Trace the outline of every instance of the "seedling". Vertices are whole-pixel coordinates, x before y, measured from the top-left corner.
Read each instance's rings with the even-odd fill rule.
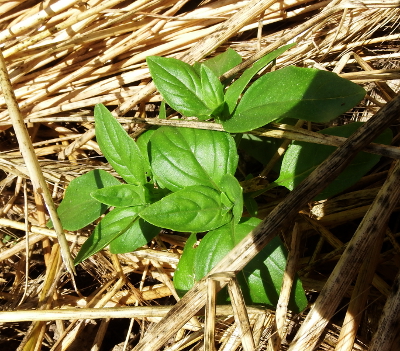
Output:
[[[313,69],[289,67],[263,75],[247,88],[250,81],[257,73],[292,45],[288,45],[263,57],[233,82],[220,82],[219,76],[242,61],[236,51],[230,50],[210,60],[191,66],[174,58],[151,57],[147,60],[153,80],[168,106],[186,116],[194,116],[201,120],[216,120],[222,124],[226,132],[164,126],[144,133],[136,142],[130,138],[118,122],[103,105],[97,105],[94,112],[97,141],[104,155],[124,182],[101,170],[92,171],[71,181],[58,210],[64,229],[77,230],[93,222],[109,210],[82,247],[75,260],[76,265],[109,245],[110,251],[117,254],[134,251],[147,243],[158,234],[161,228],[190,233],[174,278],[174,283],[178,293],[183,294],[191,288],[195,282],[203,277],[245,236],[261,222],[258,218],[242,218],[243,206],[242,189],[235,175],[238,163],[237,145],[230,133],[243,133],[281,119],[296,118],[323,123],[330,121],[351,108],[361,100],[366,92],[359,86],[332,73]],[[264,304],[274,308],[277,302],[286,262],[286,250],[279,238],[275,238],[238,275],[246,302]],[[273,186],[284,186],[291,190],[333,151],[334,147],[293,142],[284,156],[279,177]],[[317,198],[324,198],[334,195],[355,183],[379,160],[379,156],[362,153],[356,157],[339,178]],[[292,311],[302,311],[307,303],[301,283],[297,278],[289,307]],[[335,135],[348,136],[359,126],[355,124],[327,129],[321,132]],[[391,131],[386,131],[376,141],[383,143],[390,143]],[[198,245],[198,234],[207,232]],[[167,117],[164,104],[161,117]],[[221,294],[220,299],[225,301],[226,297]]]

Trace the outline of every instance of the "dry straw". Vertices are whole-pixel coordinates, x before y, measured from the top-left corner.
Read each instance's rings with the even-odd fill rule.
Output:
[[[134,350],[178,350],[186,348],[229,351],[242,346],[245,350],[266,349],[311,350],[322,341],[321,349],[337,345],[337,350],[359,350],[366,347],[356,338],[361,312],[369,313],[364,300],[388,301],[370,349],[387,351],[394,340],[390,328],[398,322],[399,298],[389,285],[400,279],[393,274],[382,279],[380,265],[399,253],[398,236],[387,228],[386,219],[392,211],[398,210],[398,133],[390,146],[371,143],[375,135],[397,118],[400,71],[398,51],[399,0],[330,1],[290,0],[205,0],[196,6],[187,0],[141,0],[130,2],[119,0],[0,1],[0,49],[3,54],[0,105],[1,152],[0,163],[4,176],[0,183],[1,228],[0,258],[4,272],[0,272],[0,297],[7,312],[0,313],[0,322],[33,321],[18,350],[37,350],[47,341],[51,350],[66,350],[93,319],[104,318],[90,349],[100,348],[110,318],[132,318],[139,323],[143,336]],[[351,117],[369,122],[357,134],[349,139],[323,135],[299,122],[296,126],[276,124],[253,131],[252,135],[282,139],[281,148],[259,176],[241,183],[246,192],[266,187],[266,178],[291,140],[338,146],[337,151],[300,186],[284,199],[279,192],[267,195],[268,201],[260,206],[259,215],[264,221],[211,272],[216,275],[204,279],[175,306],[140,306],[174,294],[171,281],[186,239],[183,235],[163,233],[147,247],[132,253],[116,256],[105,250],[81,264],[97,286],[91,294],[64,286],[69,279],[60,265],[58,239],[67,268],[73,272],[69,251],[76,252],[93,228],[76,233],[63,232],[57,221],[53,204],[61,201],[64,189],[72,179],[93,169],[113,170],[99,159],[102,155],[94,137],[93,105],[101,102],[113,109],[113,114],[129,133],[139,135],[146,126],[161,125],[218,130],[223,128],[217,123],[178,119],[160,120],[156,118],[159,99],[144,59],[150,55],[176,57],[190,63],[209,57],[230,47],[238,51],[245,61],[225,75],[232,76],[250,65],[261,56],[288,42],[298,43],[277,60],[275,69],[293,64],[332,71],[367,88],[367,98]],[[304,239],[316,234],[319,238],[309,257],[300,257],[298,264],[304,287],[319,296],[312,309],[296,320],[286,308],[290,279],[284,283],[276,316],[264,309],[243,306],[232,271],[239,271],[274,236],[286,230],[291,219],[298,221],[295,232]],[[310,203],[309,213],[304,206],[360,149],[386,157],[386,165],[393,163],[391,171],[377,169],[339,197],[318,203]],[[349,243],[336,237],[335,227],[362,218],[362,223]],[[327,325],[344,295],[351,300],[342,328]],[[228,284],[233,295],[233,307],[214,306],[215,287]],[[25,252],[27,245],[45,260],[39,278],[25,277],[25,263],[32,268],[38,265]],[[292,277],[296,259],[306,245],[293,234],[287,273]],[[315,270],[334,261],[338,263],[327,281]],[[23,206],[22,179],[29,179],[27,205]],[[372,242],[376,238],[392,248],[383,254]],[[46,205],[57,230],[46,229]],[[302,325],[290,346],[284,334],[296,329]],[[206,324],[191,317],[203,313],[204,304],[207,312]],[[57,336],[57,340],[50,338],[49,325]],[[27,222],[29,237],[22,235]],[[15,276],[14,284],[8,277],[9,272]],[[133,274],[141,277],[132,284]],[[148,323],[159,323],[151,329]],[[349,284],[357,279],[354,289]],[[379,230],[387,232],[387,240]],[[15,236],[8,243],[7,235]],[[210,301],[206,303],[207,289]]]

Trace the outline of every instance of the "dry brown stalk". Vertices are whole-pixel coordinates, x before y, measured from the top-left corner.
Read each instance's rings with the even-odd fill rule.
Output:
[[[318,220],[320,220],[329,215],[340,212],[370,204],[378,193],[379,188],[371,188],[347,193],[328,200],[320,204],[315,204],[311,210],[311,215]]]
[[[329,255],[325,259],[329,258],[329,256],[334,256],[343,250],[347,247],[348,243],[345,244],[342,242],[327,229],[322,225],[316,221],[311,219],[304,216],[304,218],[330,245],[336,249],[336,250]],[[372,283],[384,296],[388,296],[390,289],[386,282],[376,274],[373,277]],[[369,210],[370,205],[366,206],[364,214]]]
[[[400,69],[386,69],[388,70],[382,69],[384,70],[373,70],[356,72],[346,73],[340,74],[341,77],[357,82],[363,82],[378,81],[376,82],[382,81],[400,79]]]
[[[366,251],[370,249],[381,233],[387,221],[399,198],[400,192],[400,162],[396,161],[395,166],[384,185],[381,189],[377,196],[346,249],[320,294],[316,302],[307,316],[289,349],[290,351],[309,349],[313,349],[316,345],[321,334],[326,325],[335,312],[336,309],[343,296],[344,291],[347,289],[353,279],[366,255]],[[398,96],[396,99],[400,100]]]
[[[65,331],[64,333],[57,341],[53,346],[51,350],[54,351],[59,350],[63,350],[71,344],[79,333],[83,330],[83,327],[90,321],[87,319],[81,320],[77,323],[71,323],[69,327]],[[102,308],[116,293],[116,292],[120,290],[124,284],[124,279],[120,278],[108,292],[95,304],[94,308],[97,309]]]
[[[384,231],[382,231],[373,246],[367,254],[365,260],[362,265],[359,273],[357,279],[342,327],[335,350],[336,351],[351,351],[355,340],[357,331],[362,318],[362,312],[364,311],[368,296],[369,290],[375,271],[383,241]]]
[[[396,277],[394,281],[392,290],[386,302],[379,324],[378,329],[375,333],[369,349],[371,351],[387,351],[392,350],[396,348],[395,339],[399,340],[399,331],[398,333],[400,314],[400,271]]]
[[[299,224],[295,222],[292,233],[290,249],[284,274],[280,293],[275,314],[275,320],[276,332],[274,332],[270,340],[270,350],[279,351],[283,340],[285,336],[285,329],[287,312],[290,295],[295,277],[299,257],[300,237]]]
[[[131,47],[150,35],[152,33],[148,27],[144,27],[137,33],[132,34],[123,40],[119,45],[118,49],[114,47],[108,50],[100,57],[96,57],[88,62],[82,67],[73,73],[64,77],[64,78],[49,86],[44,90],[25,100],[20,106],[21,110],[25,110],[31,106],[35,102],[49,93],[57,91],[65,85],[78,78],[93,71],[94,67],[97,67],[114,58],[127,49],[127,44]],[[109,0],[109,2],[105,2],[98,8],[90,12],[96,13],[106,8],[111,7],[123,0]],[[134,3],[136,8],[141,7],[147,0],[142,0]],[[64,25],[62,29],[66,28],[72,24],[68,22],[68,23]],[[180,6],[176,6],[173,10],[178,10]],[[4,113],[1,118],[5,117]],[[151,24],[155,24],[151,22]]]
[[[47,270],[46,275],[44,286],[39,296],[39,308],[45,309],[51,307],[52,294],[55,290],[55,286],[54,282],[57,281],[56,277],[61,265],[60,254],[59,255],[60,245],[55,244],[52,249],[50,260],[51,265],[50,269]],[[32,350],[36,349],[37,345],[41,345],[44,335],[44,330],[45,324],[41,321],[35,321],[31,326],[28,333],[26,334],[19,347],[19,349],[24,350]]]
[[[6,311],[0,315],[0,322],[36,321],[49,321],[57,319],[64,320],[90,319],[113,318],[135,318],[158,317],[164,317],[174,306],[139,306],[137,307],[116,307],[102,308],[79,308],[43,310]],[[229,315],[233,315],[233,310],[231,306],[227,305],[216,305],[216,313],[218,316]],[[248,313],[259,315],[265,314],[265,309],[255,306],[247,306]],[[204,315],[204,311],[200,311],[197,315],[199,316]]]
[[[243,296],[238,282],[236,278],[235,273],[230,273],[231,277],[229,277],[228,288],[229,295],[231,300],[233,312],[236,324],[239,330],[241,337],[243,349],[246,351],[255,351],[255,345],[252,330],[250,323],[248,314]]]
[[[211,276],[208,281],[207,292],[207,301],[205,309],[205,313],[204,336],[204,346],[205,350],[215,351],[215,335],[216,313],[216,296],[218,291],[217,286],[219,281],[217,276],[215,280]]]
[[[69,20],[64,22],[60,25],[46,30],[41,33],[22,42],[5,51],[4,52],[4,57],[7,58],[29,46],[38,42],[52,35],[56,32],[60,31],[73,25],[81,21],[99,13],[101,11],[107,8],[112,7],[121,2],[123,0],[111,0],[104,2],[100,5],[84,12],[76,16],[71,17]]]

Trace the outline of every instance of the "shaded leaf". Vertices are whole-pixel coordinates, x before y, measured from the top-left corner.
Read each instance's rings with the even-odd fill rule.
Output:
[[[101,250],[120,235],[126,231],[138,218],[138,212],[142,207],[129,207],[127,208],[116,208],[107,214],[96,227],[92,234],[85,242],[82,246],[74,261],[76,265],[78,264]]]
[[[265,166],[272,158],[277,150],[278,150],[282,143],[281,139],[265,137],[260,137],[255,135],[249,134],[243,134],[243,137],[239,145],[239,149],[245,151],[246,153],[254,158]],[[274,171],[279,172],[282,159],[280,158],[273,168]]]
[[[238,278],[245,300],[247,304],[263,304],[275,309],[278,300],[285,268],[287,253],[283,244],[277,236],[238,274]],[[252,230],[262,221],[253,217],[248,219],[244,219],[237,225],[233,229],[231,224],[226,225],[210,232],[204,237],[196,249],[189,248],[188,258],[181,264],[188,264],[188,273],[194,270],[194,277],[195,281],[199,281],[219,262]],[[296,313],[302,311],[308,304],[300,279],[296,278],[288,308]],[[178,283],[182,290],[190,290],[193,283],[193,279],[190,275],[185,285],[183,274],[179,278]],[[219,301],[228,299],[226,292],[219,297]],[[188,262],[189,257],[192,262]]]
[[[186,242],[183,252],[176,269],[174,275],[173,283],[176,290],[179,296],[182,297],[185,293],[191,289],[195,282],[194,273],[194,267],[196,251],[195,245],[197,241],[196,233],[192,233]]]
[[[108,206],[99,202],[90,196],[93,191],[107,187],[121,184],[118,180],[108,173],[102,170],[94,170],[72,180],[66,190],[65,195],[57,210],[59,216],[64,229],[72,231],[78,230],[86,226],[94,221],[102,215],[107,210]]]
[[[101,189],[96,190],[91,193],[91,196],[98,201],[103,203],[109,206],[122,207],[129,207],[142,205],[146,204],[146,198],[145,194],[147,189],[143,186],[139,186],[128,184],[120,184],[118,185],[112,186]]]
[[[248,194],[245,194],[243,198],[245,208],[246,208],[248,212],[252,217],[256,217],[258,213],[258,205],[256,201],[253,197]]]
[[[285,154],[282,163],[280,177],[273,183],[280,185],[287,187],[291,191],[303,180],[337,148],[333,146],[318,145],[302,142],[292,142]],[[356,156],[339,176],[320,194],[314,200],[320,200],[334,196],[357,182],[361,178],[380,160],[381,156],[362,152]],[[328,128],[320,131],[320,133],[345,137],[349,137],[363,124],[360,122],[353,123],[337,127]],[[392,137],[392,132],[388,129],[373,141],[377,143],[390,144]]]
[[[121,254],[131,252],[145,245],[153,239],[160,232],[161,228],[155,226],[145,221],[141,218],[137,218],[128,229],[112,241],[110,243],[110,252],[114,254]]]

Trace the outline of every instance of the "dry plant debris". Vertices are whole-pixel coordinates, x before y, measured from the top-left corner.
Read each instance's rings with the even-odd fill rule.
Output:
[[[160,98],[151,82],[145,58],[151,55],[175,57],[190,63],[232,48],[251,64],[257,56],[293,40],[298,44],[279,58],[274,69],[290,65],[312,67],[332,71],[363,86],[367,92],[366,100],[340,120],[367,121],[389,102],[394,101],[400,90],[399,47],[400,2],[396,0],[373,1],[237,0],[144,0],[130,1],[114,0],[0,1],[0,47],[16,99],[29,134],[39,166],[55,204],[59,203],[69,182],[77,176],[98,168],[113,172],[103,159],[94,137],[93,106],[98,103],[106,104],[134,138],[148,125],[175,124],[173,120],[156,119]],[[165,350],[202,349],[205,333],[208,351],[213,349],[209,341],[215,338],[219,350],[235,350],[242,347],[242,336],[231,308],[217,306],[217,318],[207,323],[216,333],[204,332],[204,319],[190,312],[186,321],[173,314],[167,320],[171,330],[176,329],[172,336],[154,334],[153,323],[159,322],[176,302],[171,280],[187,237],[164,231],[147,247],[136,252],[115,256],[104,250],[77,267],[78,274],[72,282],[61,261],[56,232],[45,227],[48,217],[42,197],[32,190],[35,183],[28,164],[23,160],[4,92],[0,98],[1,157],[0,280],[0,343],[2,350],[72,350],[77,349],[128,350],[138,343],[137,350],[154,350],[160,346]],[[400,265],[399,222],[394,215],[386,225],[384,217],[399,210],[397,185],[399,128],[394,118],[390,124],[394,133],[393,146],[378,150],[371,145],[368,150],[386,155],[375,169],[355,186],[335,198],[294,208],[300,242],[290,254],[299,256],[298,270],[312,305],[320,295],[337,294],[339,307],[335,305],[329,314],[330,324],[315,322],[315,306],[301,315],[293,315],[280,309],[276,312],[279,327],[276,333],[274,312],[257,307],[247,307],[248,322],[252,329],[252,339],[243,342],[243,349],[276,350],[349,350],[389,350],[398,348],[383,343],[379,336],[386,335],[385,325],[378,322],[382,313],[387,326],[399,315],[398,296],[391,286],[398,286]],[[352,259],[348,249],[361,250],[360,246],[353,246],[363,227],[357,228],[363,216],[367,233],[381,228],[363,265],[352,274],[353,286],[332,284],[344,259]],[[283,139],[307,140],[339,146],[345,141],[331,138],[316,141],[318,126],[312,125],[307,129],[278,126],[257,133]],[[258,216],[263,219],[282,203],[286,193],[275,190],[264,195]],[[89,227],[77,233],[64,233],[74,254],[93,228]],[[261,178],[241,185],[250,191],[264,185]],[[119,325],[113,335],[106,333],[120,318],[130,318],[131,323]],[[286,228],[282,234],[290,247],[293,232]],[[255,167],[254,162],[244,158],[243,167]],[[181,121],[193,127],[202,128],[201,123]],[[305,345],[293,342],[304,337]]]

